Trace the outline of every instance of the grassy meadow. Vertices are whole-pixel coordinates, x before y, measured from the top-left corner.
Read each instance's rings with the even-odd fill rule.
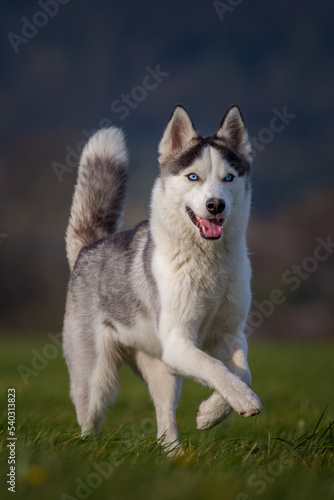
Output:
[[[180,459],[167,459],[157,442],[154,411],[146,386],[126,367],[122,369],[119,394],[114,406],[107,411],[102,431],[99,435],[82,440],[68,393],[68,375],[59,345],[39,338],[9,337],[0,340],[1,391],[3,399],[1,415],[1,474],[0,497],[30,500],[79,499],[144,500],[295,500],[334,499],[334,429],[331,424],[334,420],[334,343],[285,343],[261,342],[249,339],[249,360],[253,377],[253,388],[261,398],[265,410],[256,418],[246,418],[233,414],[224,423],[209,431],[196,431],[195,420],[197,409],[202,399],[208,397],[210,390],[185,379],[177,414],[179,434],[186,454]],[[15,493],[7,491],[8,457],[7,390],[15,387],[16,395],[15,463],[16,481]]]

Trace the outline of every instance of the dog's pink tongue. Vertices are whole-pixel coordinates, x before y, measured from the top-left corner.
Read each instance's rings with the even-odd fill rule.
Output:
[[[203,229],[204,233],[207,237],[216,238],[220,237],[222,233],[222,224],[219,220],[215,219],[206,219],[202,218],[204,219],[200,219],[200,224]]]

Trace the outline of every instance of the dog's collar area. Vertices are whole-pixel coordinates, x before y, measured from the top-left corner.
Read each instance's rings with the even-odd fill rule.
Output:
[[[191,220],[195,226],[199,229],[199,233],[202,238],[212,240],[217,240],[221,238],[222,234],[222,230],[225,219],[223,218],[201,218],[196,215],[189,207],[186,207],[187,212]]]

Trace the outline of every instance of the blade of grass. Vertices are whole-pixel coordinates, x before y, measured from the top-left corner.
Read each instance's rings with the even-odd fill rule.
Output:
[[[306,438],[299,443],[294,447],[292,451],[293,451],[305,444],[307,442],[311,440],[315,435],[319,425],[320,425],[321,422],[327,409],[327,405],[328,406],[327,404],[323,411],[311,435]]]
[[[295,446],[295,444],[289,441],[282,438],[276,437],[273,438],[273,439],[281,441],[290,445],[291,446]]]
[[[328,426],[318,439],[317,442],[318,444],[320,441],[327,433],[331,435],[331,429],[334,423],[334,421],[332,422],[330,422]]]

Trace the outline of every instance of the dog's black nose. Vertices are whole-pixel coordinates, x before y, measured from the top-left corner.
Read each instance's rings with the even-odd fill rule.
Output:
[[[211,213],[211,214],[216,215],[223,213],[225,209],[226,205],[223,199],[212,198],[207,200],[206,205],[207,210]]]

